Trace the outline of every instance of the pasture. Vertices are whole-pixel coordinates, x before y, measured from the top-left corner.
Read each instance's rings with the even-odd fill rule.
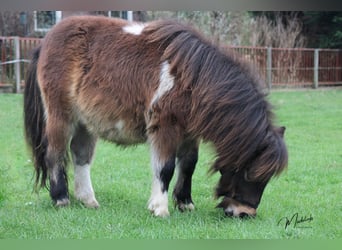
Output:
[[[327,90],[303,90],[275,91],[270,94],[269,98],[276,108],[277,124],[287,126],[285,137],[289,152],[289,165],[287,170],[279,177],[270,181],[264,193],[255,219],[238,219],[225,217],[223,211],[215,208],[218,202],[213,198],[213,191],[219,175],[208,176],[207,171],[215,156],[210,146],[201,144],[200,156],[193,180],[193,197],[196,208],[194,212],[182,213],[174,209],[170,203],[170,217],[164,219],[153,217],[146,208],[150,192],[151,172],[149,150],[147,145],[125,148],[121,148],[101,140],[97,146],[92,171],[92,179],[96,195],[101,207],[97,209],[87,209],[71,197],[71,207],[57,209],[53,206],[47,190],[41,190],[38,195],[33,191],[34,180],[32,163],[29,159],[24,140],[23,132],[22,95],[0,94],[0,239],[59,239],[70,238],[105,239],[244,239],[334,239],[342,237],[342,89],[329,89]],[[73,194],[73,172],[70,167],[70,193]],[[172,181],[169,190],[174,189]]]

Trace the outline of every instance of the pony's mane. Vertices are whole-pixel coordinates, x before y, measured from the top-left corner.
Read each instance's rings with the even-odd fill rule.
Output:
[[[273,175],[280,173],[287,163],[287,155],[285,146],[279,145],[281,139],[277,134],[272,124],[274,115],[262,87],[262,82],[252,68],[235,57],[225,50],[214,45],[194,29],[186,25],[171,21],[157,21],[148,25],[145,30],[149,37],[148,41],[152,43],[156,42],[163,54],[162,60],[167,60],[170,64],[171,74],[175,76],[176,83],[183,83],[178,87],[185,91],[190,91],[195,98],[191,98],[191,103],[188,126],[191,134],[202,136],[203,140],[213,142],[217,151],[218,157],[211,170],[216,171],[221,170],[239,171],[249,166],[253,166],[252,162],[256,160],[257,154],[267,150],[280,154],[280,164],[276,164],[272,153],[264,154],[265,164],[259,164],[258,169],[252,169],[253,174],[249,178],[264,180],[269,178]],[[270,148],[272,144],[275,148]]]

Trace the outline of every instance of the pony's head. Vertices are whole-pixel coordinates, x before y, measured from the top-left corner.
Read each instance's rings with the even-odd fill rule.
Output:
[[[268,133],[263,142],[258,148],[253,157],[242,167],[236,168],[232,168],[228,166],[224,167],[220,166],[221,177],[216,192],[217,197],[223,197],[222,202],[216,207],[223,208],[225,215],[237,217],[255,216],[264,190],[267,184],[272,177],[278,175],[287,166],[288,158],[287,150],[283,139],[285,130],[285,127],[279,127],[274,129]]]

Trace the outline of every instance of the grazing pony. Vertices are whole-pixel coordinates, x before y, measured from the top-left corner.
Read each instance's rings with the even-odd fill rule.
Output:
[[[75,173],[75,197],[89,207],[98,207],[90,177],[90,167],[97,139],[101,138],[122,145],[131,145],[148,141],[150,145],[153,176],[152,187],[148,208],[155,216],[168,216],[168,189],[176,164],[179,171],[173,194],[175,204],[181,211],[194,209],[191,193],[192,177],[198,158],[198,149],[200,140],[211,142],[216,152],[216,160],[211,168],[212,172],[220,171],[221,176],[216,191],[217,198],[222,197],[220,204],[226,214],[232,216],[254,216],[264,189],[271,177],[280,173],[287,164],[287,150],[283,139],[284,127],[277,127],[272,124],[273,115],[258,78],[247,66],[235,59],[225,51],[213,45],[192,28],[173,21],[156,21],[148,23],[134,23],[119,19],[88,16],[67,18],[56,25],[45,37],[40,47],[35,50],[28,73],[24,96],[24,113],[26,140],[31,149],[36,173],[36,187],[49,187],[50,195],[56,206],[64,206],[69,204],[67,168],[68,153],[70,149]]]

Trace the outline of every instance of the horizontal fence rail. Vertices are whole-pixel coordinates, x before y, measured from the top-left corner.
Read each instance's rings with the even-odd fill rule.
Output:
[[[243,59],[254,64],[258,70],[260,75],[266,82],[269,88],[279,86],[292,87],[300,87],[311,86],[315,88],[319,86],[336,85],[342,85],[342,50],[332,49],[307,49],[303,48],[299,49],[289,48],[274,48],[252,47],[237,47],[227,47],[227,49],[239,54]]]
[[[36,47],[41,43],[41,39],[37,38],[6,37],[0,37],[0,87],[10,88],[12,91],[19,92],[23,89],[25,76],[27,70],[28,64],[30,61],[32,50]]]
[[[335,85],[342,85],[342,50],[333,49],[279,48],[254,47],[236,46],[225,46],[225,49],[232,52],[232,55],[237,56],[248,62],[252,63],[266,83],[268,88],[285,87],[303,87],[312,86],[314,89],[320,86]],[[32,50],[41,43],[41,39],[37,38],[5,37],[0,37],[0,87],[7,87],[16,92],[20,92],[24,87],[24,81],[28,63],[31,57]]]

